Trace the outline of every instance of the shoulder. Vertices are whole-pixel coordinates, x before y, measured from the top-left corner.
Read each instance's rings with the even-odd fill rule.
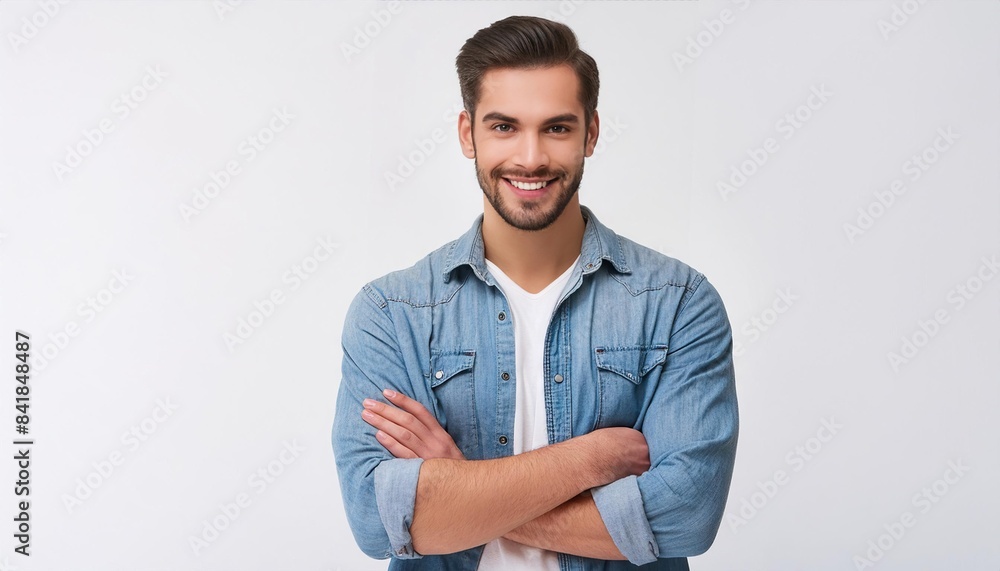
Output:
[[[383,310],[393,303],[401,303],[415,307],[424,307],[436,305],[448,301],[464,283],[465,277],[454,277],[446,282],[445,273],[450,253],[458,242],[457,238],[441,246],[428,254],[409,267],[393,271],[370,281],[363,286],[358,296],[366,296]]]
[[[724,302],[719,292],[703,273],[684,262],[623,237],[619,237],[631,273],[613,274],[613,278],[620,283],[636,298],[645,295],[650,296],[645,303],[656,305],[664,304],[672,310],[673,317],[670,321],[672,329],[685,330],[684,335],[697,335],[701,333],[724,336],[731,328]]]
[[[699,288],[705,280],[705,275],[684,262],[617,234],[618,242],[629,268],[630,272],[617,274],[613,277],[620,282],[634,295],[644,292],[672,289],[684,290],[685,295],[692,293]]]

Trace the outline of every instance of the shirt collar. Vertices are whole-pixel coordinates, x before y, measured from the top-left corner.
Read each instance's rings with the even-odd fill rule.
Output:
[[[584,273],[589,273],[599,268],[603,260],[608,260],[619,273],[631,273],[618,235],[602,224],[588,207],[580,205],[585,221],[585,227],[580,256],[580,264]],[[446,283],[450,280],[452,272],[461,265],[469,265],[481,280],[486,281],[487,270],[485,262],[484,247],[481,230],[483,218],[481,213],[466,233],[453,243],[448,253],[443,271],[443,278]]]

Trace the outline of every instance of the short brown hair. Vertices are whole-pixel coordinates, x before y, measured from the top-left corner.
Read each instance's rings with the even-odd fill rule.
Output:
[[[580,48],[574,32],[564,24],[539,17],[521,16],[510,16],[480,30],[465,42],[456,59],[456,64],[463,103],[473,120],[480,95],[482,80],[488,70],[504,68],[523,69],[568,65],[576,72],[579,82],[578,98],[584,109],[585,126],[589,124],[597,106],[599,87],[599,75],[595,60]]]

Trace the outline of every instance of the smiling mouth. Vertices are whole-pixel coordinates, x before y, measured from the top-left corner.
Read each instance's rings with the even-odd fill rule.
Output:
[[[534,182],[521,182],[512,180],[507,178],[502,178],[510,185],[520,190],[531,191],[536,190],[540,190],[546,187],[557,179],[557,177],[546,181]]]

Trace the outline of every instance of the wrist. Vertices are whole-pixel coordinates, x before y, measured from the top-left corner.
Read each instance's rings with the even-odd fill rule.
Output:
[[[574,458],[581,465],[578,471],[580,478],[580,492],[609,483],[615,479],[609,472],[609,462],[605,448],[601,442],[600,434],[592,432],[566,441],[566,444],[571,445]]]

